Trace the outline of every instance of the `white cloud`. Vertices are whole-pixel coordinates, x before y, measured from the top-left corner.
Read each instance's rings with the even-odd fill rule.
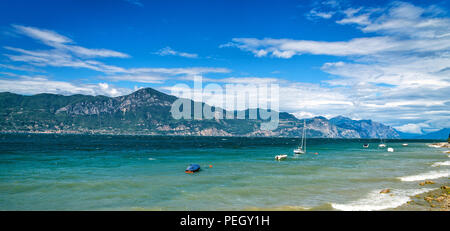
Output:
[[[322,18],[327,19],[331,18],[334,14],[336,12],[322,12],[315,10],[317,9],[312,9],[307,16],[311,19],[318,18]]]
[[[433,14],[439,9],[435,8],[426,9],[415,6],[409,3],[401,2],[395,2],[392,6],[383,10],[380,15],[374,14],[370,9],[366,10],[368,12],[361,15],[372,15],[372,20],[364,25],[361,29],[364,32],[376,32],[383,33],[395,36],[399,35],[408,36],[412,38],[438,38],[448,33],[450,26],[450,19],[445,17],[440,17],[439,13]]]
[[[233,38],[234,46],[246,51],[250,51],[257,57],[263,57],[269,55],[280,58],[290,58],[296,55],[308,54],[321,55],[344,56],[356,56],[392,54],[392,53],[407,52],[423,53],[428,52],[438,52],[450,49],[450,36],[428,39],[413,39],[403,40],[399,38],[388,36],[377,36],[375,37],[368,37],[356,38],[346,41],[332,42],[304,40],[282,39],[275,39],[267,38],[263,39],[249,38]]]
[[[271,78],[251,77],[227,77],[229,78],[213,79],[206,79],[206,81],[204,77],[204,81],[215,82],[225,83],[236,84],[249,84],[249,83],[258,85],[261,84],[273,84],[277,83],[278,84],[284,81],[276,78]]]
[[[201,75],[209,73],[229,73],[231,70],[224,68],[195,67],[191,67],[189,68],[133,68],[122,70],[123,74],[110,75],[102,76],[100,78],[116,82],[121,81],[133,82],[146,83],[162,83],[169,79],[177,79],[192,80],[194,76]]]
[[[131,93],[131,89],[122,88],[114,87],[106,83],[90,84],[75,84],[70,82],[50,80],[45,77],[41,76],[15,76],[19,79],[0,79],[0,92],[11,92],[28,95],[42,93],[48,93],[68,95],[76,94],[97,95],[117,96],[126,94]]]
[[[176,51],[169,47],[165,47],[154,53],[162,56],[169,56],[167,55],[175,56],[179,56],[189,58],[198,58],[198,55],[193,53],[189,53]]]
[[[226,99],[226,90],[225,85],[234,84],[245,92],[249,90],[248,86],[257,87],[262,85],[269,86],[272,84],[276,84],[279,88],[279,106],[281,111],[294,112],[296,116],[319,115],[326,115],[330,117],[340,115],[342,115],[343,109],[350,111],[350,112],[354,110],[354,104],[350,98],[345,94],[345,90],[338,89],[338,91],[322,87],[318,84],[301,83],[275,78],[249,77],[231,77],[227,78],[220,78],[216,79],[202,78],[205,88],[209,83],[218,84],[222,87],[222,91],[216,94],[217,101],[208,101],[209,104],[230,109],[221,104],[224,102],[221,99]],[[249,95],[249,100],[255,100],[252,102],[256,102],[261,99],[261,95]],[[161,89],[169,93],[174,89],[171,87],[161,87]],[[174,91],[175,95],[181,97],[187,97],[182,95],[177,95],[177,91]],[[183,78],[187,80],[192,80],[192,78]],[[210,96],[206,93],[205,98]],[[180,87],[178,91],[182,90]]]
[[[369,14],[361,14],[363,15],[353,16],[349,17],[341,19],[341,20],[336,21],[336,23],[341,24],[353,24],[366,25],[370,24],[369,18]]]
[[[0,68],[3,68],[13,70],[19,71],[32,72],[39,72],[43,73],[46,71],[38,69],[37,69],[31,66],[20,65],[18,66],[16,65],[0,64]]]
[[[9,51],[5,56],[11,60],[17,62],[24,62],[36,66],[45,67],[49,66],[56,67],[84,68],[108,74],[101,78],[115,81],[123,81],[147,83],[161,83],[168,78],[173,77],[196,75],[210,73],[227,73],[231,70],[224,68],[196,67],[180,68],[125,68],[106,64],[91,58],[110,57],[126,58],[131,56],[120,52],[106,49],[91,49],[74,45],[74,41],[53,31],[31,27],[17,25],[13,25],[17,32],[41,42],[52,48],[45,50],[30,50],[7,46],[3,48]],[[160,55],[176,55],[191,58],[199,57],[195,54],[175,51],[168,47],[159,52]],[[6,68],[11,68],[11,66],[0,66]]]
[[[111,57],[126,58],[130,56],[121,52],[105,49],[91,49],[79,46],[74,44],[73,40],[70,39],[53,31],[31,27],[17,25],[13,25],[17,32],[41,42],[52,48],[45,50],[29,50],[7,46],[3,47],[8,50],[16,53],[14,54],[9,53],[3,54],[13,61],[28,63],[37,66],[71,67],[76,68],[85,68],[101,72],[109,73],[122,72],[126,70],[119,67],[108,65],[98,61],[90,59],[88,58],[105,57]]]
[[[166,80],[172,78],[183,79],[187,79],[191,80],[195,76],[210,73],[227,73],[231,70],[224,68],[195,67],[189,68],[135,68],[127,69],[123,71],[126,74],[116,75],[108,75],[101,78],[106,79],[113,81],[126,81],[130,82],[151,83],[162,83]]]
[[[155,75],[144,75],[136,74],[134,75],[113,75],[105,77],[105,79],[107,79],[111,81],[126,81],[131,82],[150,83],[163,83],[166,79],[166,78],[161,76]]]
[[[127,70],[129,71],[127,72],[136,74],[143,73],[159,73],[171,75],[196,75],[208,73],[228,73],[231,71],[230,70],[226,68],[222,68],[200,67],[189,67],[187,68],[132,68]]]
[[[395,47],[396,41],[387,37],[371,37],[369,38],[357,38],[343,42],[333,42],[317,41],[303,40],[281,39],[272,39],[268,38],[264,39],[246,38],[234,38],[235,46],[243,50],[252,52],[256,57],[263,57],[269,55],[280,58],[290,58],[295,55],[307,54],[343,56],[354,55],[364,55],[377,53],[390,50]]]
[[[237,47],[243,50],[252,52],[255,56],[260,57],[268,55],[281,58],[290,58],[295,55],[310,54],[341,56],[350,56],[373,55],[383,54],[395,52],[432,52],[447,51],[450,47],[450,18],[440,17],[439,14],[432,14],[437,9],[432,7],[425,9],[415,6],[409,3],[397,2],[384,9],[360,8],[351,8],[341,11],[344,16],[336,23],[345,24],[356,24],[361,31],[366,32],[374,32],[380,34],[375,36],[356,38],[346,41],[340,41],[334,42],[303,40],[264,38],[266,39],[246,38],[234,38],[231,43],[224,44],[222,47]]]
[[[83,57],[113,57],[126,58],[130,57],[129,55],[119,52],[111,50],[105,49],[90,49],[79,46],[65,46],[61,48],[63,48],[67,49],[77,55]]]
[[[422,126],[429,126],[426,124],[413,124],[409,123],[404,125],[395,127],[395,129],[396,129],[402,132],[409,133],[418,134],[422,134]]]
[[[17,32],[23,34],[39,41],[62,52],[70,52],[74,55],[85,57],[111,57],[128,58],[129,55],[119,52],[111,50],[103,49],[93,49],[85,48],[80,46],[72,45],[74,42],[70,39],[53,31],[31,27],[19,25],[13,25]]]
[[[68,38],[53,31],[31,27],[24,26],[20,25],[13,25],[13,26],[18,32],[28,36],[35,39],[39,40],[44,43],[51,46],[55,44],[59,44],[72,43],[72,40]]]
[[[284,83],[287,81],[278,78],[262,77],[238,77],[216,78],[211,78],[201,77],[202,82],[207,83],[213,82],[214,83],[236,84],[254,84],[258,85],[263,84],[277,84]],[[182,76],[177,79],[181,80],[194,81],[197,76],[195,75],[190,75],[188,76]]]
[[[252,53],[257,57],[270,56],[280,58],[291,58],[296,55],[309,54],[345,57],[345,60],[331,63],[324,63],[321,69],[330,74],[331,79],[323,82],[323,84],[306,89],[299,87],[298,91],[302,91],[318,96],[313,98],[301,97],[294,92],[286,99],[285,108],[293,112],[316,115],[326,114],[333,115],[341,114],[358,118],[370,118],[393,125],[400,129],[417,132],[421,129],[425,131],[450,126],[450,94],[450,19],[442,9],[432,6],[424,8],[401,2],[394,2],[383,8],[368,8],[364,7],[341,9],[339,5],[335,7],[333,18],[338,18],[336,23],[353,26],[368,35],[344,41],[322,41],[266,38],[235,38],[223,47],[235,47]],[[292,101],[293,96],[304,100],[304,103]],[[288,88],[283,92],[290,92]]]
[[[44,66],[64,67],[81,68],[85,68],[101,72],[110,73],[119,72],[123,72],[126,70],[119,67],[107,65],[101,62],[93,60],[86,60],[75,57],[70,54],[63,51],[57,49],[37,51],[32,51],[19,48],[7,47],[3,47],[8,50],[13,51],[20,54],[5,54],[10,60],[18,62],[24,62],[32,65],[46,67]]]

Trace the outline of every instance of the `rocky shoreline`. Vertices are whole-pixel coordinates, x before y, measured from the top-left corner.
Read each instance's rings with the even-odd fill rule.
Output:
[[[450,211],[450,188],[449,184],[443,184],[437,189],[424,193],[413,196],[411,196],[411,200],[404,204],[392,210],[395,211]]]
[[[446,142],[441,142],[439,143],[434,143],[427,146],[433,147],[440,148],[450,148],[450,143]]]
[[[410,197],[412,199],[404,204],[392,210],[399,211],[450,211],[450,178],[447,178],[447,182],[436,189]],[[442,142],[438,143],[428,144],[429,147],[442,148],[450,148],[450,143],[446,142]],[[434,184],[434,181],[427,180],[418,184],[421,186],[428,184]],[[450,149],[444,152],[446,153],[450,153]]]

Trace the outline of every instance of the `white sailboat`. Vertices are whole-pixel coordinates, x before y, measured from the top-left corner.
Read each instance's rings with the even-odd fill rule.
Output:
[[[294,155],[303,154],[307,153],[306,152],[306,120],[304,120],[304,125],[302,134],[302,138],[300,146],[296,149],[294,149]]]
[[[386,146],[385,141],[384,143],[382,138],[380,138],[380,145],[379,143],[378,147],[383,148],[387,147]]]

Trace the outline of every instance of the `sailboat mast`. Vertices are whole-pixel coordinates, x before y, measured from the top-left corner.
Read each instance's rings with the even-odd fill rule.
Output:
[[[306,154],[306,120],[304,120],[304,127],[303,132],[304,146],[304,150]]]
[[[302,137],[301,142],[300,149],[303,150],[304,140],[304,129],[303,127],[302,133]]]

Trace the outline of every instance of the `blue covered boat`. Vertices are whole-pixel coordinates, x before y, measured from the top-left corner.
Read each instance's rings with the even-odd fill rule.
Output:
[[[185,173],[192,173],[196,172],[200,170],[200,165],[196,164],[190,164],[185,171]]]

